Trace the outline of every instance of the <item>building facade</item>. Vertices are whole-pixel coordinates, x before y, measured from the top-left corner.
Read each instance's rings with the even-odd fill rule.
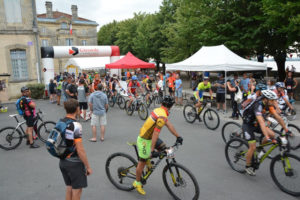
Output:
[[[76,5],[71,5],[71,15],[57,11],[52,11],[52,2],[45,2],[46,9],[46,13],[37,15],[38,27],[39,27],[40,45],[43,46],[93,46],[97,45],[97,28],[98,24],[94,21],[78,17],[78,9]],[[56,73],[64,71],[65,64],[67,63],[68,59],[55,59],[54,64]]]
[[[2,83],[4,82],[5,87],[0,92],[0,101],[7,101],[11,98],[17,98],[20,94],[20,88],[29,83],[37,82],[38,76],[38,69],[37,71],[38,60],[37,56],[38,48],[36,44],[37,28],[33,26],[35,5],[34,7],[31,0],[0,0],[0,78]]]
[[[78,17],[78,9],[76,5],[71,6],[71,14],[64,13],[57,11],[52,11],[52,2],[45,2],[46,9],[46,13],[36,15],[35,0],[0,0],[0,80],[1,84],[0,91],[0,101],[5,102],[19,97],[21,87],[30,83],[36,83],[40,80],[43,81],[42,63],[40,61],[40,46],[69,46],[74,45],[78,46],[87,45],[97,45],[97,29],[98,24],[94,21]],[[64,72],[64,66],[68,59],[55,59],[55,73]],[[70,31],[70,24],[72,27],[72,35]]]

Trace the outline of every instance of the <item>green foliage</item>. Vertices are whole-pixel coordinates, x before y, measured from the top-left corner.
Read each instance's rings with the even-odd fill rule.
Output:
[[[163,0],[158,13],[152,14],[141,13],[135,14],[133,18],[118,22],[115,21],[102,27],[98,34],[98,43],[104,45],[109,45],[114,44],[119,46],[123,55],[129,51],[146,61],[152,58],[158,63],[163,62],[170,63],[180,61],[192,55],[203,46],[210,46],[223,44],[236,53],[241,56],[272,55],[277,63],[281,81],[284,77],[284,65],[287,53],[292,51],[291,46],[300,49],[299,39],[300,33],[300,1],[288,0],[210,0]]]
[[[36,83],[37,84],[29,84],[26,86],[30,89],[31,93],[31,97],[34,99],[40,99],[42,98],[44,94],[45,86],[44,84],[40,84]]]

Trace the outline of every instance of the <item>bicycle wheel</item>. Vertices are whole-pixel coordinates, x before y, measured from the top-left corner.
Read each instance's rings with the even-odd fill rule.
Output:
[[[242,126],[236,122],[227,122],[223,125],[222,130],[222,137],[224,142],[226,143],[231,139],[235,137],[243,138],[243,135]]]
[[[190,123],[194,123],[194,122],[197,118],[197,112],[194,106],[190,104],[188,104],[184,106],[183,113],[185,120]]]
[[[219,115],[218,114],[215,110],[211,109],[207,109],[204,113],[203,117],[204,123],[208,129],[213,130],[217,129],[220,123]]]
[[[119,96],[117,99],[117,103],[119,107],[119,108],[123,110],[125,107],[125,100],[123,96]]]
[[[128,154],[120,153],[115,153],[111,155],[110,155],[107,160],[105,166],[106,174],[111,183],[116,187],[121,190],[128,191],[132,190],[135,188],[131,185],[136,178],[136,171],[137,161],[129,155]]]
[[[294,196],[300,196],[300,176],[299,178],[300,172],[300,158],[295,155],[289,153],[285,153],[283,156],[279,155],[273,158],[271,162],[270,167],[271,176],[276,185],[284,192]]]
[[[148,109],[144,103],[143,103],[141,104],[140,105],[138,110],[138,114],[140,118],[140,119],[145,120],[147,119],[148,115]]]
[[[51,131],[54,127],[55,127],[56,123],[52,121],[46,121],[42,123],[41,123],[38,128],[37,130],[37,134],[40,140],[45,143],[46,142]]]
[[[23,137],[22,133],[17,129],[14,128],[16,127],[6,127],[0,130],[0,148],[4,149],[5,150],[10,150],[14,149],[20,145],[22,141]]]
[[[130,101],[128,99],[125,103],[125,108],[127,115],[131,116],[133,113],[135,109],[134,104],[133,106],[133,101],[130,107],[128,106]]]
[[[114,107],[115,103],[115,97],[113,95],[109,95],[108,98],[108,103],[110,107]]]
[[[172,196],[174,199],[179,200],[191,199],[196,200],[199,198],[200,193],[200,189],[197,181],[193,174],[186,168],[184,166],[177,163],[171,163],[169,166],[167,165],[164,167],[162,177],[163,175],[163,181],[165,186],[167,190]]]
[[[247,142],[245,140],[238,138],[234,138],[232,139],[226,143],[225,152],[225,156],[228,163],[232,169],[240,173],[245,173],[246,159],[246,154],[248,150],[249,146]]]
[[[146,97],[145,99],[145,103],[148,109],[151,105],[152,103],[152,100],[150,96],[147,101]]]
[[[288,124],[288,129],[292,132],[292,136],[289,136],[288,138],[290,146],[290,147],[292,150],[296,150],[296,149],[300,148],[300,128],[293,124]],[[281,132],[283,132],[283,128],[282,127]]]

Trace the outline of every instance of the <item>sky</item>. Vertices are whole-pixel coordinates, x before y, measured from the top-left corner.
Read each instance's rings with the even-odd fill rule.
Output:
[[[50,1],[52,2],[52,7],[53,11],[58,11],[66,13],[71,14],[71,5],[77,5],[78,9],[78,16],[84,18],[95,21],[99,24],[98,29],[102,26],[113,21],[114,20],[119,21],[133,17],[134,13],[143,12],[150,13],[154,13],[159,11],[159,7],[161,4],[162,0],[40,0],[36,0],[37,13],[39,14],[46,13],[45,2]]]

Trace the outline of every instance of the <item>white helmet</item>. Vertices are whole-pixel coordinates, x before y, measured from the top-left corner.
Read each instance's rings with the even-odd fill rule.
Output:
[[[276,100],[277,98],[277,96],[275,92],[271,90],[262,90],[261,93],[262,91],[262,95],[268,99],[272,100]]]

